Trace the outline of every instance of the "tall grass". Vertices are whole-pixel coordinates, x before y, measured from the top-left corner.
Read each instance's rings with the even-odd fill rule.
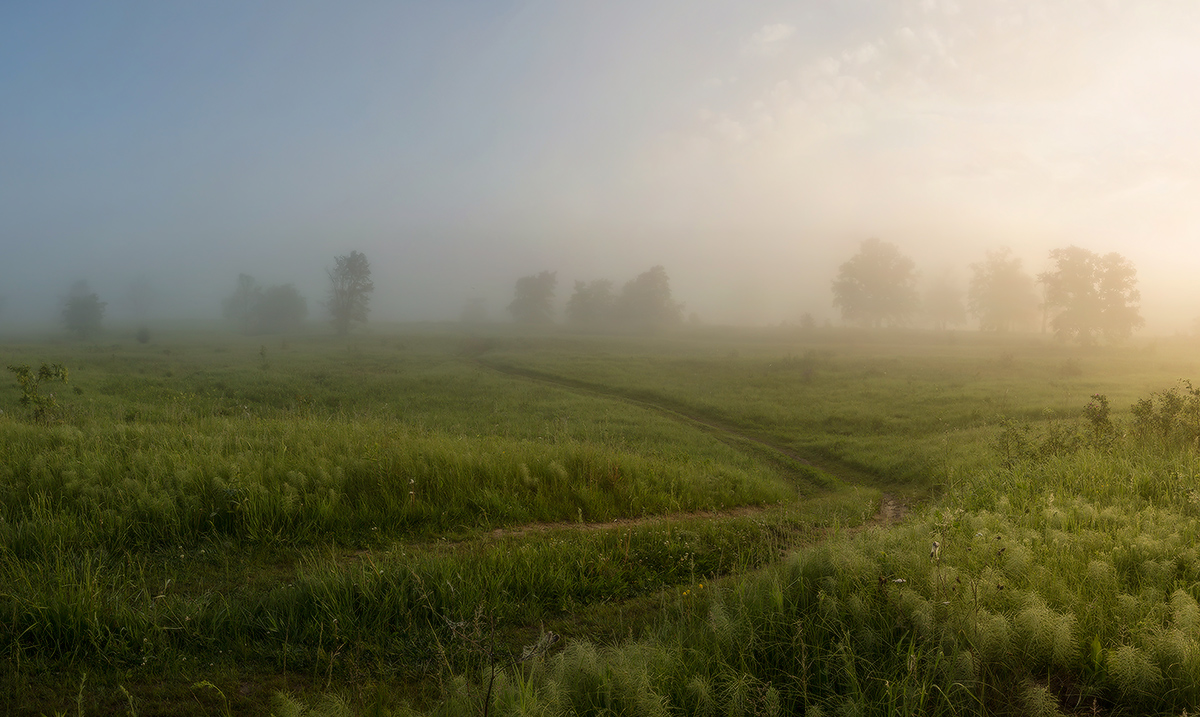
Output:
[[[684,463],[582,441],[542,442],[421,432],[390,421],[335,422],[319,419],[205,419],[184,428],[146,424],[47,428],[0,418],[0,479],[7,488],[0,497],[0,546],[26,559],[68,546],[103,547],[114,552],[223,537],[242,543],[308,544],[330,540],[364,545],[378,539],[481,531],[514,524],[571,520],[605,521],[617,518],[776,503],[791,496],[795,489],[771,475],[712,462]]]
[[[845,334],[836,340],[815,335],[633,339],[503,337],[473,347],[453,335],[368,337],[347,344],[306,337],[261,346],[259,339],[181,337],[164,346],[7,346],[6,362],[68,364],[72,381],[56,415],[32,423],[20,410],[15,386],[0,389],[0,656],[15,695],[36,684],[63,693],[60,675],[94,672],[93,684],[215,683],[236,703],[242,666],[327,690],[375,681],[415,684],[427,713],[481,713],[490,692],[490,714],[1046,714],[1100,710],[1113,714],[1176,713],[1197,708],[1200,469],[1187,427],[1161,418],[1191,415],[1161,392],[1140,409],[1076,421],[1087,395],[1104,391],[1117,408],[1167,384],[1186,359],[1128,351],[1098,357],[1031,342],[924,345]],[[678,413],[788,447],[853,477],[930,497],[898,528],[844,531],[874,513],[879,494],[767,463],[762,450],[679,418]],[[346,713],[354,701],[331,696],[310,710],[303,699],[279,698],[277,712]],[[550,629],[568,636],[547,653],[522,661],[520,648]],[[639,605],[638,626],[594,627],[623,605]],[[492,372],[480,360],[554,377],[563,387]],[[734,507],[755,508],[745,515],[679,516]],[[833,529],[821,546],[779,555]],[[375,706],[409,714],[399,699]],[[603,529],[603,522],[653,518]]]
[[[730,714],[1054,714],[1099,711],[1110,714],[1178,714],[1200,706],[1200,547],[1199,478],[1195,443],[1167,444],[1121,420],[1099,441],[1092,421],[1032,430],[1034,445],[1045,445],[1046,434],[1058,430],[1056,453],[1027,452],[1024,459],[973,475],[970,489],[950,494],[898,527],[844,536],[796,553],[787,561],[752,578],[727,580],[702,597],[681,594],[674,618],[644,642],[602,650],[576,644],[545,663],[534,709],[505,711],[509,695],[495,697],[501,714],[602,714],[648,703],[661,713]],[[464,684],[456,701],[479,696]]]

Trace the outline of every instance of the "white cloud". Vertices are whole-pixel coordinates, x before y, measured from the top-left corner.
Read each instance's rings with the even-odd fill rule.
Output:
[[[751,51],[760,54],[772,54],[776,52],[795,34],[796,28],[791,25],[783,23],[775,23],[764,26],[752,36],[747,44],[747,48]]]
[[[1159,0],[1103,7],[1079,0],[1051,0],[1024,9],[1006,0],[965,3],[911,0],[892,24],[879,23],[870,34],[848,33],[842,48],[824,43],[785,72],[777,64],[744,73],[741,90],[712,100],[713,114],[695,128],[697,136],[711,139],[706,171],[693,161],[679,183],[715,192],[704,210],[734,215],[751,205],[763,221],[787,222],[821,213],[827,225],[844,227],[886,223],[957,222],[970,234],[1023,232],[1022,236],[1120,236],[1171,219],[1173,227],[1200,226],[1200,213],[1182,205],[1189,189],[1200,185],[1200,146],[1191,135],[1200,107],[1189,88],[1200,82],[1200,50],[1187,39],[1200,28],[1199,13]],[[768,25],[753,36],[755,46],[779,45],[794,36],[789,26]],[[789,59],[807,50],[792,42]]]

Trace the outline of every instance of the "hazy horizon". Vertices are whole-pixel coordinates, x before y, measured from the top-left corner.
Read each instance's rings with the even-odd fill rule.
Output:
[[[1047,269],[1049,250],[1070,245],[1126,255],[1138,268],[1146,335],[1190,330],[1200,311],[1200,211],[1193,202],[1200,163],[1199,116],[1200,6],[1172,2],[830,1],[806,3],[300,3],[40,3],[0,8],[0,294],[7,298],[0,325],[55,320],[59,299],[76,279],[86,279],[119,321],[132,280],[147,276],[156,289],[155,318],[211,318],[243,271],[265,284],[296,284],[318,321],[334,256],[358,250],[370,259],[376,287],[370,315],[379,320],[454,320],[469,297],[484,297],[491,318],[502,320],[517,277],[556,270],[560,307],[576,280],[612,279],[618,286],[654,265],[666,266],[675,298],[709,324],[795,322],[804,312],[838,321],[829,286],[838,268],[868,236],[896,244],[927,278],[949,271],[963,287],[986,251],[1011,246],[1031,275]]]

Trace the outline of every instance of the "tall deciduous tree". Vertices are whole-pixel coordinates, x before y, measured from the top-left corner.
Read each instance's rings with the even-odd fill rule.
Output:
[[[291,283],[268,287],[263,293],[255,312],[256,317],[255,330],[260,333],[275,333],[294,330],[299,327],[308,314],[307,303]]]
[[[613,291],[613,281],[605,279],[599,279],[588,282],[580,281],[575,282],[574,292],[567,302],[566,309],[567,320],[572,324],[595,327],[612,321],[616,297]]]
[[[858,252],[841,266],[832,286],[834,296],[833,305],[840,308],[844,320],[873,327],[901,324],[917,309],[919,302],[916,286],[917,275],[913,261],[902,254],[895,245],[872,238],[862,242]]]
[[[353,322],[366,322],[368,313],[370,296],[374,288],[369,263],[365,255],[357,251],[353,251],[349,254],[335,257],[335,266],[327,271],[330,281],[328,308],[332,318],[332,322],[338,335],[347,335]]]
[[[278,285],[263,289],[251,275],[239,274],[235,291],[223,300],[223,316],[241,325],[243,331],[251,334],[274,333],[292,330],[298,327],[308,314],[307,302],[291,284]]]
[[[522,277],[516,281],[514,298],[507,308],[517,323],[544,324],[553,322],[553,299],[557,282],[556,273],[547,270],[534,275]]]
[[[68,331],[75,334],[80,338],[88,338],[99,331],[103,319],[106,303],[100,301],[97,294],[91,290],[86,281],[80,280],[73,284],[65,301],[62,316],[64,324]]]
[[[657,265],[639,275],[625,284],[615,306],[615,312],[618,320],[630,326],[645,329],[657,329],[676,325],[682,322],[682,305],[673,301],[667,273],[662,265]]]
[[[1005,247],[995,251],[987,251],[985,261],[971,265],[972,273],[968,291],[968,306],[971,314],[979,320],[981,331],[1007,331],[1029,326],[1036,316],[1038,302],[1032,277],[1023,271],[1021,259],[1013,255],[1011,249]]]
[[[1139,307],[1140,293],[1137,287],[1136,269],[1129,260],[1114,252],[1102,256],[1080,247],[1071,246],[1049,252],[1055,268],[1038,276],[1046,287],[1046,302],[1049,309],[1056,312],[1050,322],[1057,338],[1064,340],[1076,340],[1086,345],[1094,343],[1100,336],[1110,342],[1123,341],[1144,324]]]

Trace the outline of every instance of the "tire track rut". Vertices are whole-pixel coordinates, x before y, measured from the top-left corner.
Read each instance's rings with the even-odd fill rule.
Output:
[[[821,475],[846,483],[858,484],[873,483],[873,477],[842,465],[832,468],[827,461],[815,461],[791,448],[777,443],[715,418],[699,414],[685,405],[651,394],[626,392],[603,385],[511,365],[474,358],[472,362],[481,367],[504,375],[555,386],[577,392],[624,402],[659,414],[677,421],[698,426],[714,434],[729,445],[744,448],[747,444],[759,453],[765,453],[776,464],[784,463],[784,467],[794,474],[796,469],[783,462],[791,461]],[[903,519],[908,511],[907,501],[896,495],[884,491],[881,498],[880,509],[870,523],[887,525]]]

